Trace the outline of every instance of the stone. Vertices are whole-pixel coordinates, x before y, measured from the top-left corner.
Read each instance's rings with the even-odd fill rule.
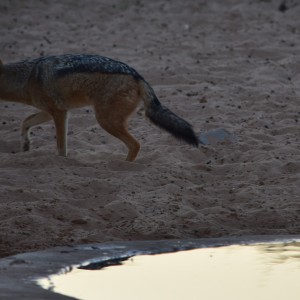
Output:
[[[199,137],[199,140],[200,144],[208,145],[227,144],[232,144],[237,143],[237,138],[234,134],[223,128],[218,128],[220,129],[213,130],[206,132],[201,133]]]

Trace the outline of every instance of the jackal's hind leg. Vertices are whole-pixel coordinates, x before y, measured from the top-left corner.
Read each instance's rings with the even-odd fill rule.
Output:
[[[98,108],[95,104],[95,112],[97,120],[101,127],[109,133],[124,142],[128,149],[128,153],[126,159],[128,161],[134,161],[140,149],[140,145],[138,141],[128,132],[127,127],[127,120],[129,116],[135,109],[138,103],[138,101],[132,102],[129,106],[128,103],[122,107],[119,105],[117,109],[117,106],[112,105],[106,108],[102,107]]]
[[[53,118],[55,123],[56,131],[56,137],[58,153],[61,156],[67,156],[67,136],[68,124],[67,111],[57,111],[53,112]]]
[[[49,113],[43,111],[35,114],[31,115],[24,120],[21,127],[21,151],[29,151],[30,147],[30,137],[29,139],[30,129],[34,126],[36,126],[45,122],[49,121],[53,118],[52,117]]]
[[[109,133],[119,139],[125,143],[128,149],[128,153],[126,159],[128,161],[134,161],[140,149],[140,145],[138,141],[129,133],[125,125],[121,123],[117,124],[117,123],[114,124],[101,121],[99,121],[99,123],[103,129],[104,129]]]
[[[134,161],[138,154],[140,150],[140,145],[138,141],[128,132],[126,126],[123,125],[125,124],[113,124],[100,121],[99,124],[100,122],[101,127],[107,131],[107,132],[124,142],[128,149],[128,153],[126,159],[128,161]]]

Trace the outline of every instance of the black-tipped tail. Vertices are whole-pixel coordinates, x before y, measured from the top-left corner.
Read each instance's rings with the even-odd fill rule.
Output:
[[[165,130],[171,134],[176,138],[184,141],[189,144],[193,146],[198,147],[199,143],[199,140],[196,135],[192,127],[189,123],[172,112],[166,107],[161,104],[155,95],[155,94],[151,93],[152,98],[146,107],[146,116],[156,125]]]

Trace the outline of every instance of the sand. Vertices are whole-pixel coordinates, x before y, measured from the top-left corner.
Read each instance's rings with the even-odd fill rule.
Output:
[[[133,67],[150,82],[162,103],[194,125],[197,134],[222,127],[237,137],[237,143],[223,143],[193,148],[177,141],[145,119],[142,105],[130,122],[130,130],[143,145],[136,162],[131,163],[124,161],[126,150],[124,145],[101,129],[95,121],[93,110],[88,107],[72,111],[69,124],[69,154],[67,158],[57,156],[53,122],[37,127],[32,131],[32,151],[23,153],[19,151],[20,122],[37,109],[17,103],[0,101],[0,256],[64,245],[116,241],[235,236],[254,234],[300,234],[300,74],[299,5],[294,1],[286,1],[287,11],[279,11],[280,1],[271,0],[179,1],[88,0],[83,2],[48,0],[12,0],[0,2],[1,59],[6,63],[46,55],[69,53],[88,53],[104,55],[123,61]]]

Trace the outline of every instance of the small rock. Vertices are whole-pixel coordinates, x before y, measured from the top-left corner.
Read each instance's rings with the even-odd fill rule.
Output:
[[[286,5],[285,1],[281,1],[283,2],[279,5],[278,10],[281,12],[285,12],[288,8]]]
[[[222,144],[228,144],[237,143],[237,137],[233,134],[226,130],[226,129],[221,128],[219,129],[213,130],[203,133],[201,133],[199,137],[199,141],[201,144],[208,145],[216,145],[221,143]]]
[[[207,100],[205,96],[204,96],[198,101],[201,103],[207,103]]]
[[[13,260],[11,263],[10,261],[10,265],[16,265],[23,264],[27,264],[27,262],[25,260],[21,259],[17,259]]]

